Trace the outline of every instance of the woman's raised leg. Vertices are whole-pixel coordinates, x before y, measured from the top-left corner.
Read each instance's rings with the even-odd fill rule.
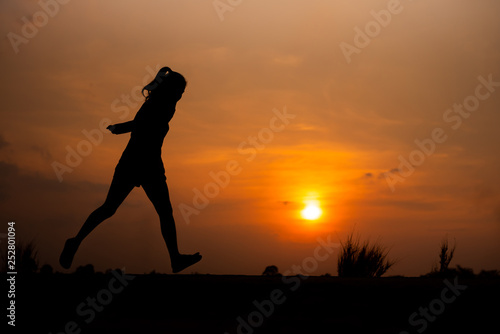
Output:
[[[91,213],[76,236],[67,240],[65,244],[64,248],[60,257],[60,263],[62,267],[68,269],[71,265],[74,256],[81,242],[101,223],[112,216],[134,187],[134,185],[129,182],[124,182],[116,178],[114,178],[110,186],[107,197],[104,204]]]

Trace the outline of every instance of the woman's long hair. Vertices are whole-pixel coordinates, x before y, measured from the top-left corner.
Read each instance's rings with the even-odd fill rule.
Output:
[[[146,100],[157,96],[165,98],[169,100],[176,102],[181,98],[187,84],[186,80],[180,73],[172,71],[169,67],[162,67],[158,72],[154,80],[153,80],[147,85],[142,89],[142,93]]]

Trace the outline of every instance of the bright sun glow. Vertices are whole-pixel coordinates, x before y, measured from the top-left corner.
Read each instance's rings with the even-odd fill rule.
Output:
[[[321,216],[322,212],[317,202],[311,202],[313,201],[306,203],[306,207],[301,211],[301,214],[304,219],[311,220],[315,220],[319,218]]]

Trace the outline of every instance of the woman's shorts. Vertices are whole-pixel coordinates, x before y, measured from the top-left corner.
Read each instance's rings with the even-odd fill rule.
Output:
[[[115,168],[115,172],[113,178],[113,182],[132,183],[135,187],[139,187],[143,184],[148,183],[162,183],[166,181],[165,171],[163,165],[152,168],[149,165],[147,169],[143,166],[138,166],[122,164],[119,163]]]

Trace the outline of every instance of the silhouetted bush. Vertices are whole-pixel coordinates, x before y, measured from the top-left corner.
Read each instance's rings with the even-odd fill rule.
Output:
[[[114,271],[115,272],[119,274],[123,274],[125,272],[121,270],[123,269],[117,268],[113,269],[109,268],[105,270],[104,274],[107,275],[112,275]],[[153,270],[150,274],[155,273],[157,273]]]
[[[353,231],[347,238],[343,244],[341,241],[341,249],[339,254],[337,263],[338,275],[340,277],[380,277],[389,269],[394,265],[395,261],[389,260],[387,258],[388,252],[386,248],[376,243],[372,245],[367,241],[363,243],[360,242],[359,237],[355,238]]]
[[[75,274],[83,276],[90,276],[95,274],[94,266],[91,264],[86,264],[88,265],[76,267]]]
[[[467,279],[468,278],[474,278],[475,276],[475,275],[472,268],[468,268],[462,267],[459,265],[457,265],[455,270],[456,272],[456,276]]]
[[[481,270],[481,271],[478,275],[479,278],[500,278],[500,271],[496,270]]]
[[[277,267],[278,266],[272,265],[268,266],[267,266],[262,274],[264,276],[281,276]]]
[[[446,278],[450,279],[451,278],[458,277],[462,279],[485,278],[491,278],[500,277],[498,270],[492,270],[488,271],[482,270],[477,276],[474,272],[472,268],[468,268],[457,265],[456,268],[448,268],[443,271],[438,271],[434,269],[430,272],[421,277],[442,278]]]
[[[53,270],[52,266],[48,264],[44,264],[40,269],[40,274],[45,275],[51,275],[53,274]]]

